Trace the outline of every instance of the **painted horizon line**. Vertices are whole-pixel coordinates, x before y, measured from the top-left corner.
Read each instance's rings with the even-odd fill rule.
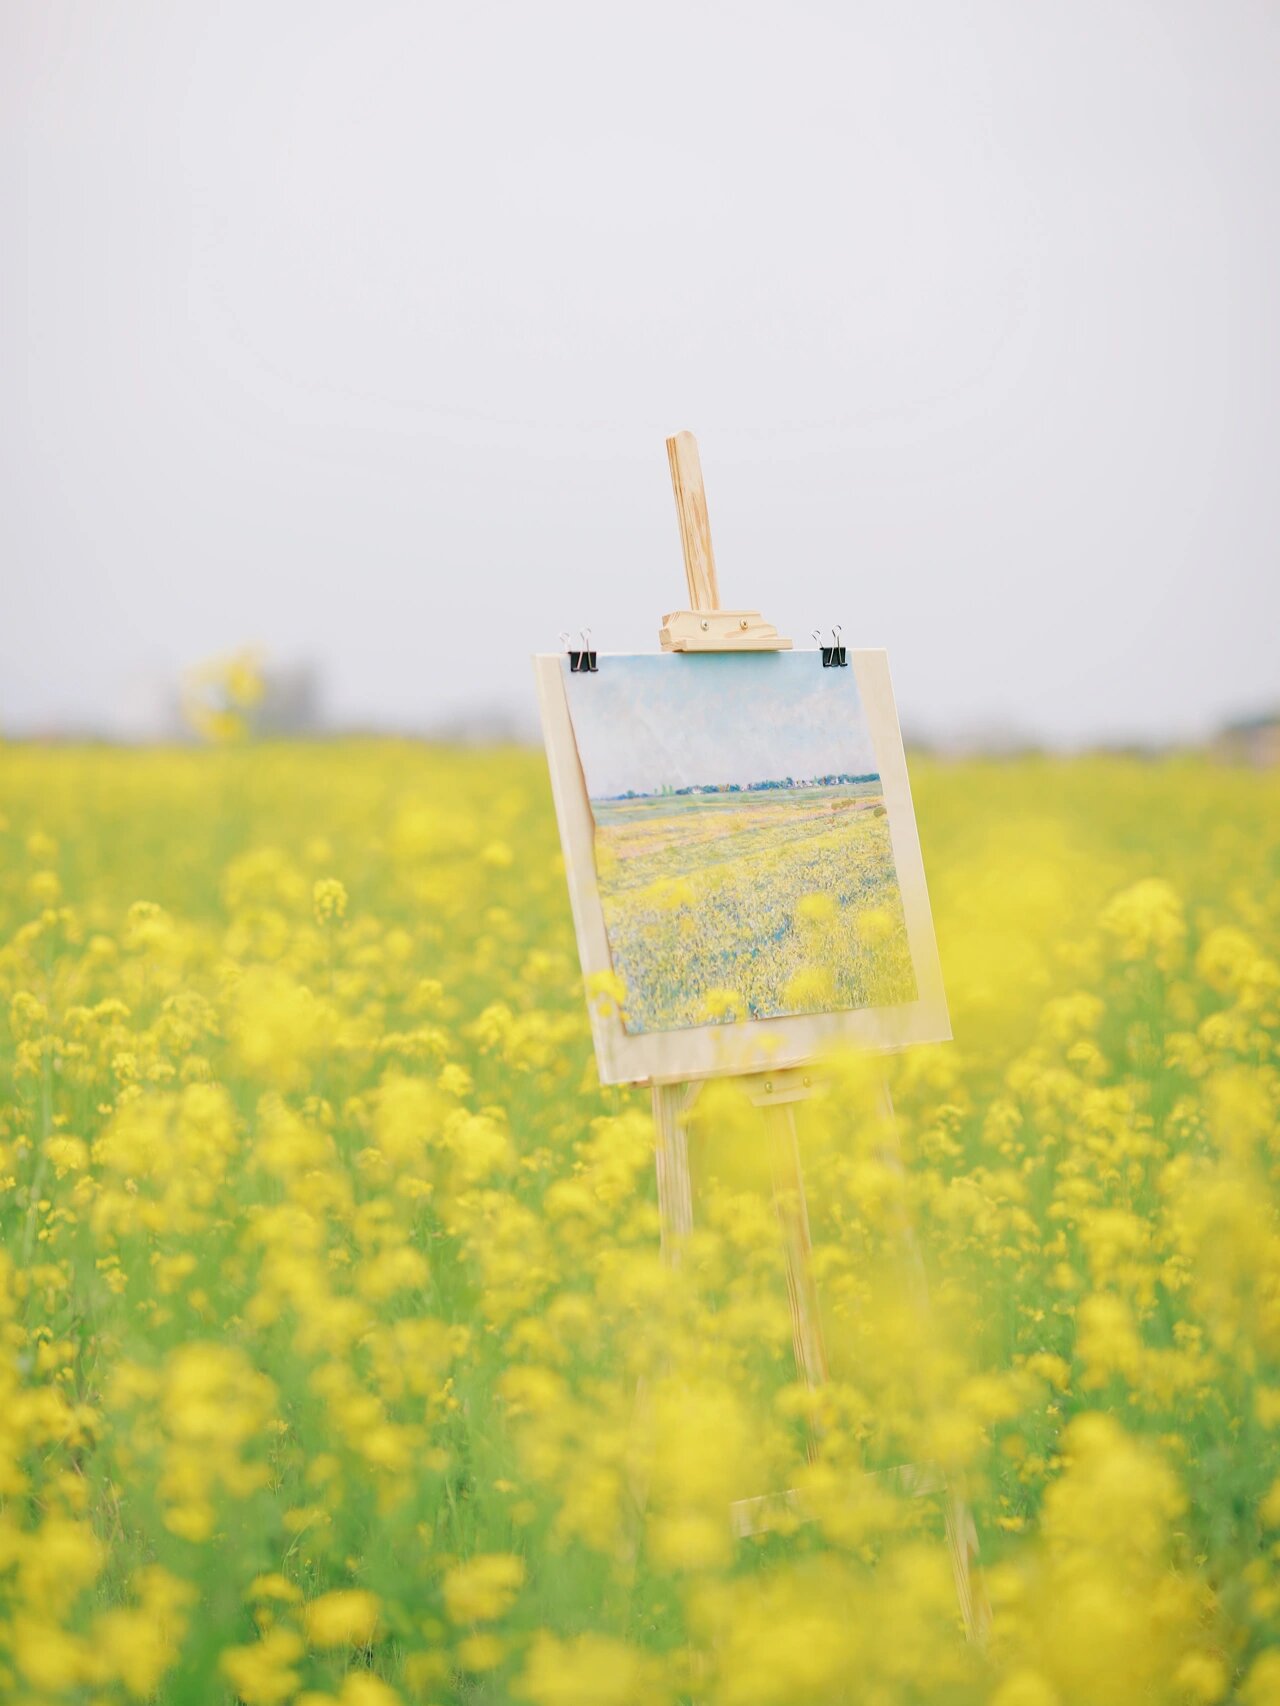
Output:
[[[642,792],[630,790],[618,794],[589,796],[601,804],[627,800],[660,799],[698,794],[705,795],[775,791],[808,788],[842,786],[882,781],[879,772],[856,773],[835,773],[809,778],[787,778],[765,780],[747,783],[691,784],[675,788],[664,788],[656,792]]]

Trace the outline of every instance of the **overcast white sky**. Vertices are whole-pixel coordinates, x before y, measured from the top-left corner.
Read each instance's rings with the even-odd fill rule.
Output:
[[[685,591],[662,437],[685,426],[700,435],[724,602],[758,606],[794,638],[839,620],[850,644],[889,646],[903,723],[932,736],[1003,722],[1056,739],[1193,732],[1280,700],[1280,5],[1178,0],[975,4],[526,4],[302,0],[2,0],[0,26],[0,730],[143,723],[153,688],[191,661],[252,640],[278,660],[322,666],[331,718],[421,729],[490,705],[533,720],[531,653],[585,622],[602,648],[644,649]]]

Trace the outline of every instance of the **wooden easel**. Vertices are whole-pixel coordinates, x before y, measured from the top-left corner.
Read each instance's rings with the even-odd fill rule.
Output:
[[[737,1080],[762,1113],[769,1147],[774,1199],[782,1235],[795,1360],[801,1377],[811,1389],[824,1383],[829,1373],[811,1257],[810,1234],[794,1107],[813,1093],[817,1075],[804,1067],[777,1071],[745,1074]],[[659,638],[664,650],[695,652],[786,650],[792,647],[758,611],[722,610],[699,455],[693,434],[684,431],[666,440],[691,607],[664,616]],[[678,1265],[683,1243],[693,1227],[693,1205],[686,1122],[702,1081],[652,1085],[662,1249],[667,1262]],[[917,1496],[941,1494],[945,1502],[946,1533],[962,1618],[969,1639],[982,1639],[990,1617],[976,1572],[977,1540],[973,1520],[955,1481],[934,1465],[903,1465],[883,1473],[900,1491]],[[735,1531],[742,1537],[776,1526],[780,1507],[804,1517],[796,1494],[790,1492],[737,1501],[731,1510]],[[887,1119],[893,1118],[886,1082],[881,1091]],[[919,1253],[908,1230],[911,1260],[919,1267]]]

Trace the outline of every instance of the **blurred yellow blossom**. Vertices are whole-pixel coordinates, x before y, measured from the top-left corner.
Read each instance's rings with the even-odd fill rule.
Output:
[[[379,1603],[377,1597],[365,1589],[333,1590],[308,1603],[305,1608],[304,1623],[308,1642],[313,1646],[323,1648],[345,1645],[362,1645],[372,1639],[379,1620]]]
[[[524,1579],[524,1566],[519,1558],[509,1554],[486,1554],[472,1559],[451,1569],[444,1578],[443,1590],[445,1603],[450,1618],[457,1623],[492,1621],[504,1614],[514,1599]]]
[[[597,1083],[588,1005],[626,1011],[624,978],[580,979],[559,843],[540,757],[397,742],[254,743],[254,672],[218,670],[198,691],[207,746],[158,751],[0,746],[0,1693],[35,1702],[232,1699],[249,1706],[458,1706],[490,1696],[544,1706],[786,1706],[854,1697],[886,1706],[1262,1706],[1280,1682],[1280,797],[1276,778],[1194,758],[912,763],[956,1042],[889,1057],[831,1054],[788,1125],[764,1122],[749,1085],[713,1080],[679,1112],[696,1208],[692,1228],[663,1242],[648,1092]],[[895,914],[806,878],[794,893],[786,975],[807,1002],[902,942]],[[696,860],[652,885],[651,934],[676,973],[707,924]],[[946,1530],[962,1537],[974,1520],[994,1620],[985,1645],[966,1643]],[[715,1024],[750,1019],[761,978],[730,989],[711,960],[693,1010]],[[812,1286],[787,1257],[810,1247]]]
[[[346,917],[348,898],[345,886],[335,877],[316,880],[313,890],[313,904],[316,921],[322,925],[340,922]]]

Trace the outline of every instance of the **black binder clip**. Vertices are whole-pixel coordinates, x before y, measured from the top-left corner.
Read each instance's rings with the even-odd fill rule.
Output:
[[[571,673],[597,672],[597,652],[590,646],[591,637],[589,628],[580,632],[580,646],[575,649],[570,642],[566,632],[560,636],[568,651]]]
[[[832,642],[829,646],[821,644],[820,630],[814,630],[812,636],[819,645],[823,668],[848,667],[847,649],[841,642],[841,628],[837,624],[832,631]]]

